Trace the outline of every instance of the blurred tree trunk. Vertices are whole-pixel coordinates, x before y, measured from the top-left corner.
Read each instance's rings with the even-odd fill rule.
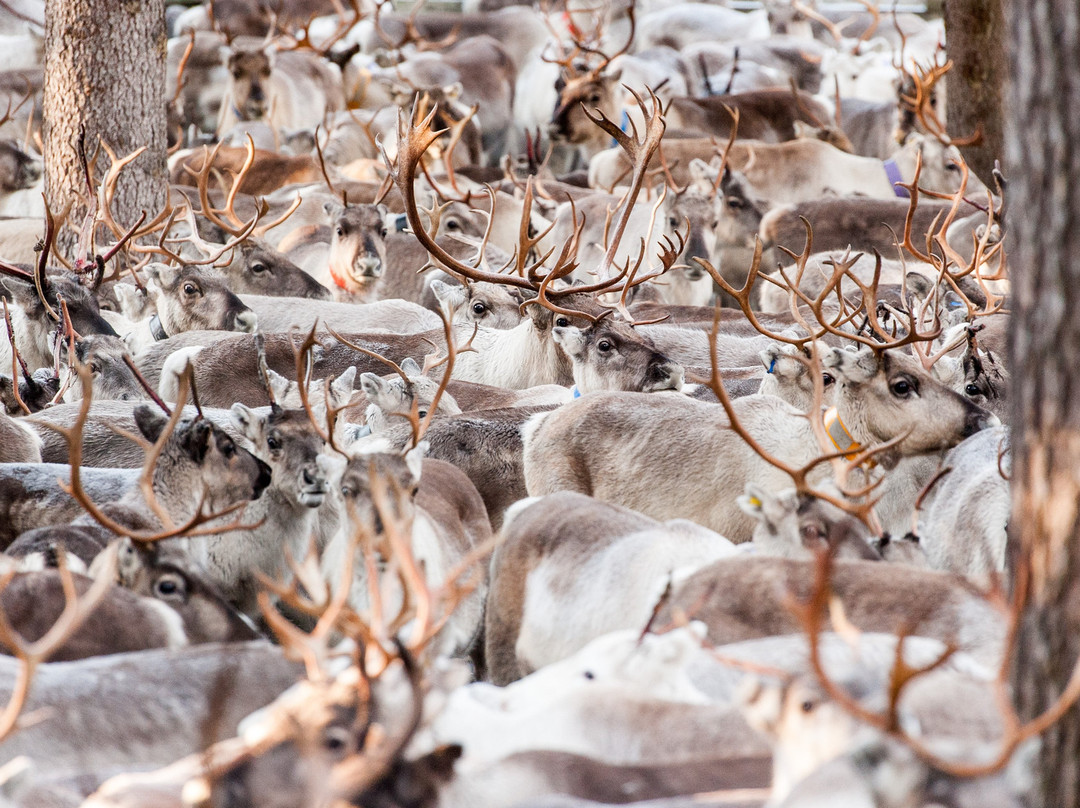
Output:
[[[1039,714],[1064,689],[1080,651],[1080,408],[1080,266],[1075,257],[1080,249],[1080,145],[1080,7],[1072,0],[1048,0],[1036,3],[1013,0],[1007,4],[1007,33],[1011,81],[1006,85],[1005,170],[1008,178],[1010,261],[1013,296],[1010,351],[1013,464],[1013,512],[1009,537],[1030,560],[1030,594],[1014,658],[1013,681],[1016,704],[1024,719]],[[1062,808],[1080,807],[1080,709],[1075,706],[1044,735],[1034,774],[1036,793],[1029,805]]]
[[[988,186],[993,187],[991,174],[995,160],[1003,156],[1004,136],[1002,95],[1007,73],[1007,61],[1004,57],[1006,38],[1003,6],[1008,0],[945,0],[944,11],[948,57],[953,60],[954,66],[946,76],[946,124],[949,134],[955,138],[964,138],[974,133],[981,124],[982,138],[979,144],[960,148],[969,166]]]
[[[68,219],[70,227],[58,236],[58,249],[70,260],[87,209],[83,202],[87,193],[77,147],[80,135],[84,131],[87,153],[92,156],[100,140],[109,145],[120,158],[144,145],[148,150],[122,172],[113,207],[117,222],[124,227],[132,225],[144,209],[150,218],[164,207],[167,197],[165,74],[166,39],[164,0],[47,0],[43,136],[47,200],[57,214],[69,200],[74,204]],[[99,179],[110,165],[103,151],[96,167]],[[114,240],[102,234],[103,242]]]

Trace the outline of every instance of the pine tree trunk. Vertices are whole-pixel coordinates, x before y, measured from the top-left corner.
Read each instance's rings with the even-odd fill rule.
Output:
[[[1012,370],[1013,512],[1009,536],[1030,557],[1030,598],[1018,639],[1013,676],[1016,704],[1023,718],[1039,714],[1065,686],[1080,651],[1080,357],[1080,236],[1080,80],[1080,7],[1072,0],[1047,0],[1035,3],[1013,0],[1006,5],[1011,82],[1006,87],[1006,176],[1010,179],[1008,220],[1013,298],[1010,366]],[[1063,808],[1080,807],[1080,708],[1075,707],[1043,737],[1035,774],[1036,792],[1030,805]]]
[[[995,160],[1003,156],[1003,124],[1002,93],[1006,78],[1007,61],[1004,57],[1005,40],[1003,0],[948,0],[943,4],[948,56],[955,64],[945,78],[947,90],[947,130],[953,138],[963,138],[973,134],[981,126],[982,138],[979,144],[961,147],[961,151],[970,169],[989,186],[993,188],[991,174]]]
[[[148,150],[122,172],[112,211],[123,228],[133,224],[144,209],[151,218],[165,206],[168,190],[166,156],[165,63],[166,41],[164,0],[47,0],[43,138],[47,198],[52,210],[58,213],[69,200],[73,203],[67,229],[58,235],[58,247],[69,260],[75,248],[76,232],[86,216],[86,186],[77,150],[80,133],[84,133],[87,152],[92,155],[100,140],[109,145],[120,158],[144,145]],[[97,165],[98,177],[103,176],[110,163],[103,150]],[[103,242],[114,240],[102,234]]]

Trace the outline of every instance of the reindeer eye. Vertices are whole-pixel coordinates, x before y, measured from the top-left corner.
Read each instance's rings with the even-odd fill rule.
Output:
[[[801,710],[805,713],[809,713],[813,711],[815,707],[814,701],[807,700],[802,702],[800,706]]]
[[[324,746],[328,751],[336,753],[344,752],[349,747],[349,735],[347,729],[340,727],[331,727],[326,730],[324,737]]]
[[[236,453],[236,446],[230,441],[220,444],[220,452],[227,458],[232,458]]]
[[[355,497],[356,493],[355,489],[351,486],[347,485],[343,485],[341,488],[341,492],[343,496],[350,499]]]
[[[232,72],[233,77],[238,80],[242,78],[244,72],[240,69],[234,69]]]
[[[965,393],[970,396],[977,396],[981,394],[979,387],[973,383],[968,383],[965,388]]]
[[[186,283],[183,289],[184,293],[188,295],[194,295],[199,292],[199,288],[195,284],[191,283]]]
[[[828,373],[824,373],[822,378],[823,386],[827,387],[835,383],[835,379],[832,375]]]
[[[669,218],[669,226],[674,229],[678,227],[678,221],[676,217],[673,216]]]
[[[166,574],[161,577],[155,582],[154,589],[155,596],[167,600],[174,600],[183,597],[185,588],[183,579],[178,574]]]
[[[597,104],[601,102],[601,97],[599,93],[594,93],[589,96],[589,104]]]
[[[427,417],[429,411],[425,410],[421,410],[419,411],[418,412],[418,417],[422,419]]]
[[[250,266],[251,271],[257,274],[260,274],[268,271],[268,266],[262,263],[256,263]]]
[[[570,325],[569,320],[566,316],[561,316],[556,318],[555,325],[558,327],[565,327]]]
[[[725,200],[728,207],[734,209],[738,209],[744,207],[744,202],[742,199],[735,197],[729,197]]]
[[[381,239],[382,237],[384,240],[387,236],[388,232],[386,227],[385,226],[380,228],[379,234]]]
[[[916,391],[914,387],[907,379],[899,379],[892,384],[890,389],[895,396],[903,398],[909,397],[911,395]]]
[[[610,352],[613,348],[613,344],[608,340],[604,339],[599,341],[597,345],[598,350],[602,353]]]
[[[344,234],[344,230],[342,227],[338,226],[335,231],[337,236],[340,237],[344,237],[345,233]]]
[[[268,448],[272,451],[279,451],[282,447],[280,440],[276,436],[272,435],[267,438],[267,444]]]
[[[484,314],[487,308],[485,304],[481,302],[473,303],[472,310],[475,314],[480,315]]]
[[[448,220],[446,226],[447,230],[460,230],[461,228],[460,224],[456,220],[452,219]]]

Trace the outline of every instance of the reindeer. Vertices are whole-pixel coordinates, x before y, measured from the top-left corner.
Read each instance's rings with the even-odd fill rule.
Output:
[[[786,474],[759,457],[726,428],[731,424],[721,407],[665,395],[609,393],[585,397],[534,421],[525,429],[525,475],[530,496],[572,489],[617,504],[631,504],[654,518],[689,517],[738,543],[751,539],[752,521],[729,500],[716,500],[715,493],[754,480],[765,486],[786,487]],[[832,348],[823,358],[823,365],[836,375],[836,414],[850,440],[849,447],[899,439],[886,462],[894,466],[899,457],[941,450],[994,423],[993,416],[940,385],[914,361],[895,352],[864,350],[857,353]],[[754,440],[798,465],[812,460],[821,449],[805,416],[772,396],[750,396],[733,402],[733,410]],[[617,442],[603,437],[616,432],[624,437]],[[723,468],[717,469],[716,457],[727,458]],[[627,434],[636,436],[630,444],[624,442]]]
[[[232,49],[228,54],[226,62],[229,76],[216,132],[220,137],[241,121],[264,120],[276,131],[314,127],[322,122],[327,113],[333,113],[345,107],[340,74],[316,55],[297,51],[280,51]]]
[[[41,462],[41,440],[35,431],[20,420],[12,417],[5,413],[0,413],[0,463],[34,463]]]
[[[656,521],[636,512],[567,491],[545,497],[522,500],[511,508],[503,522],[500,545],[493,556],[485,626],[485,657],[491,682],[501,686],[570,655],[600,635],[620,629],[639,628],[647,625],[653,605],[670,575],[695,569],[735,552],[733,545],[721,536],[685,520]]]
[[[652,392],[664,390],[681,390],[684,382],[683,368],[653,347],[653,341],[644,334],[628,341],[624,335],[630,329],[606,319],[584,329],[568,326],[555,326],[551,334],[555,342],[569,358],[572,364],[576,395],[605,390],[626,390],[638,392]]]
[[[254,629],[226,604],[214,588],[210,586],[181,559],[156,558],[149,556],[137,562],[138,578],[131,588],[112,587],[89,616],[50,657],[50,661],[69,661],[93,656],[158,648],[178,648],[197,643],[246,641],[258,637]],[[0,602],[9,628],[28,640],[37,640],[58,620],[65,602],[61,573],[51,570],[16,573],[0,592]],[[77,575],[74,580],[76,593],[83,596],[91,586],[91,580]],[[11,654],[11,648],[0,638],[0,649]]]
[[[119,770],[163,765],[204,748],[207,743],[233,736],[242,718],[274,699],[301,676],[300,666],[287,660],[281,649],[264,641],[199,645],[96,657],[68,663],[45,663],[37,666],[25,709],[31,713],[49,707],[39,722],[27,723],[0,741],[0,756],[9,761],[24,755],[34,762],[41,782],[90,775],[96,780]],[[8,703],[16,677],[16,664],[10,657],[0,656],[0,701]],[[122,623],[111,626],[111,631],[124,632],[127,627]],[[221,688],[229,687],[230,697],[221,699]]]
[[[395,537],[385,532],[390,508],[412,528],[406,537],[430,590],[447,584],[451,571],[475,549],[485,547],[491,540],[491,528],[482,499],[466,476],[448,463],[422,459],[428,444],[424,443],[404,454],[377,452],[355,454],[349,461],[339,485],[344,517],[337,532],[324,553],[322,561],[324,576],[334,591],[349,584],[348,597],[355,610],[368,609],[370,566],[361,559],[350,563],[347,558],[357,551],[354,537],[359,530],[370,535],[376,555],[388,560]],[[481,584],[457,607],[442,630],[438,646],[441,652],[467,656],[481,631],[485,585]],[[389,596],[383,595],[384,601],[399,602],[402,596],[397,584],[384,578],[377,585],[391,587]],[[352,563],[352,581],[341,582],[339,571]],[[400,499],[396,505],[387,501],[387,493]],[[382,484],[381,495],[373,486]]]
[[[372,292],[386,265],[387,209],[384,205],[354,205],[346,207],[335,202],[326,202],[323,207],[330,220],[330,227],[309,227],[303,232],[295,231],[280,244],[282,251],[309,273],[321,284],[333,290],[338,299],[357,302],[365,302],[373,297]]]
[[[430,282],[430,288],[439,304],[447,307],[455,313],[455,322],[473,323],[494,329],[509,329],[521,324],[520,306],[529,298],[520,290],[502,285],[482,281],[463,284],[450,284],[434,277]]]
[[[287,570],[286,555],[301,559],[309,543],[317,539],[319,509],[328,494],[330,465],[323,438],[311,423],[306,409],[291,410],[272,405],[269,414],[261,414],[241,404],[234,404],[232,410],[233,422],[251,444],[255,455],[270,468],[270,484],[259,499],[248,505],[243,512],[243,521],[256,527],[176,540],[203,566],[228,599],[247,615],[257,615],[258,574],[279,580]]]
[[[137,355],[154,343],[186,331],[215,330],[253,332],[257,326],[257,317],[221,280],[209,275],[196,266],[171,267],[161,264],[149,266],[150,283],[146,296],[130,291],[117,291],[125,310],[122,318],[112,317],[125,332],[125,340],[132,354]],[[153,313],[143,320],[152,299]]]
[[[80,335],[100,334],[118,336],[112,327],[102,316],[95,292],[80,284],[74,275],[61,271],[47,271],[44,257],[33,272],[21,266],[3,265],[0,269],[0,296],[6,300],[9,309],[10,323],[9,337],[0,340],[0,368],[11,369],[13,360],[12,343],[30,371],[53,365],[53,345],[48,335],[62,323],[60,299],[64,300],[72,329]]]
[[[437,401],[437,411],[447,415],[459,414],[461,410],[452,396],[447,392],[439,393],[441,385],[425,375],[419,365],[411,358],[406,358],[399,367],[395,365],[395,373],[382,377],[372,373],[363,373],[360,378],[360,385],[369,402],[364,414],[369,433],[376,435],[386,431],[393,417],[406,417],[412,412],[414,401],[417,409],[417,417],[422,420],[427,418],[431,406]]]

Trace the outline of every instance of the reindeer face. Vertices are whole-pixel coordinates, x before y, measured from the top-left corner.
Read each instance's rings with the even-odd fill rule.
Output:
[[[0,141],[0,191],[8,193],[33,187],[41,179],[43,167],[41,161],[35,159],[22,150],[15,141]]]
[[[575,383],[581,393],[609,390],[621,390],[644,392],[681,389],[684,375],[683,368],[656,350],[650,340],[634,332],[628,327],[604,320],[585,329],[568,326],[556,326],[553,330],[554,340],[572,360]]]
[[[324,206],[331,220],[332,236],[329,260],[331,274],[338,286],[349,292],[356,293],[370,289],[383,273],[386,260],[386,244],[387,230],[385,219],[388,212],[384,205],[360,205],[345,207],[331,201]]]
[[[233,420],[252,444],[256,455],[271,468],[277,490],[298,507],[316,508],[322,504],[329,489],[327,461],[322,455],[326,444],[317,433],[304,409],[287,410],[275,406],[267,415],[262,415],[238,402],[231,410]]]
[[[257,323],[255,314],[232,293],[223,281],[193,266],[175,268],[152,264],[149,272],[155,288],[157,312],[165,333],[171,335],[194,330],[230,330],[250,333],[254,331]]]
[[[231,100],[236,114],[242,120],[256,121],[264,119],[269,109],[271,66],[270,58],[263,50],[256,51],[238,51],[230,54],[227,65],[231,78]]]

